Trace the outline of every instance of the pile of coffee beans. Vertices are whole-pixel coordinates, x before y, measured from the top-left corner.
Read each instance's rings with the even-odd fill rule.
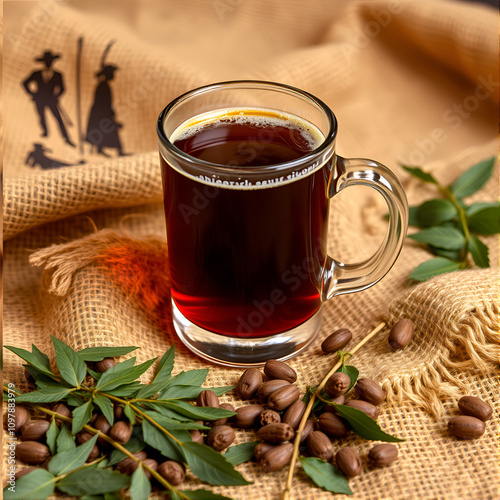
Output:
[[[453,417],[448,422],[448,431],[455,436],[461,439],[469,440],[479,438],[484,434],[486,427],[485,422],[491,419],[493,411],[490,405],[477,397],[471,396],[463,396],[458,402],[458,408],[462,415]]]

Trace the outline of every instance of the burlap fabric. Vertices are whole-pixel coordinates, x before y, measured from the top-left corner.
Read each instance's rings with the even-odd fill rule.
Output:
[[[342,155],[374,157],[394,169],[403,182],[412,205],[436,195],[434,189],[408,177],[397,162],[421,164],[446,184],[473,163],[498,152],[495,137],[498,94],[496,15],[489,9],[452,1],[388,2],[308,2],[307,7],[289,3],[233,2],[134,3],[118,9],[88,2],[30,2],[6,5],[5,88],[4,287],[4,343],[26,348],[32,343],[50,352],[49,334],[55,335],[78,349],[96,345],[139,345],[138,361],[161,355],[174,342],[178,352],[175,371],[208,366],[179,344],[158,304],[148,307],[140,293],[130,294],[113,277],[100,252],[117,242],[133,247],[146,258],[161,255],[165,248],[160,179],[154,124],[161,107],[178,94],[200,84],[231,78],[264,78],[296,85],[325,99],[340,119],[338,150]],[[498,239],[486,238],[494,268],[449,274],[418,286],[407,284],[411,269],[430,256],[416,243],[408,241],[395,267],[379,284],[361,293],[336,298],[325,305],[324,324],[317,342],[290,363],[298,373],[300,388],[319,382],[335,360],[319,353],[319,343],[336,327],[351,328],[356,343],[383,319],[390,325],[403,315],[416,323],[416,335],[409,349],[395,353],[386,346],[387,328],[352,360],[362,373],[383,383],[390,395],[379,416],[381,427],[407,440],[399,445],[400,459],[388,469],[372,469],[365,460],[371,443],[353,438],[347,442],[359,449],[365,464],[365,474],[349,482],[356,499],[498,498],[497,419],[490,421],[482,439],[465,443],[451,438],[445,430],[448,417],[456,413],[456,401],[462,394],[475,394],[493,405],[498,417]],[[339,259],[352,262],[372,254],[385,233],[384,204],[376,196],[352,189],[332,202],[330,225],[331,245]],[[117,40],[106,55],[106,63],[120,67],[110,84],[121,146],[130,156],[117,157],[116,141],[107,143],[108,160],[87,142],[80,148],[76,138],[86,135],[102,52],[111,39]],[[47,50],[60,55],[53,67],[64,75],[66,91],[58,100],[75,125],[65,123],[66,134],[77,147],[67,144],[55,114],[45,108],[49,137],[39,139],[41,128],[34,106],[20,83],[26,79]],[[212,488],[234,498],[278,498],[285,481],[285,471],[263,475],[252,462],[238,467],[254,484],[243,488]],[[294,485],[295,499],[331,498],[329,494],[313,486],[297,469]],[[25,389],[19,359],[4,351],[4,381]],[[211,366],[207,385],[235,384],[241,371]],[[498,174],[470,201],[498,199]],[[47,161],[34,154],[25,166],[29,152],[40,150],[40,143]],[[82,125],[81,136],[76,131],[78,100]],[[224,398],[239,407],[242,403],[230,395]],[[144,287],[151,286],[151,276],[144,275]],[[238,434],[238,440],[251,438],[248,434]],[[198,484],[191,476],[186,486]],[[77,41],[84,37],[80,54]]]

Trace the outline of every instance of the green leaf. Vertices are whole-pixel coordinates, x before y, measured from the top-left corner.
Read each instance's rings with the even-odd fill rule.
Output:
[[[90,376],[91,376],[97,381],[101,378],[102,374],[102,373],[97,372],[88,367],[87,366],[87,371]]]
[[[74,435],[82,429],[84,425],[88,423],[92,417],[93,405],[92,400],[88,400],[84,405],[75,408],[72,412],[72,416],[73,420],[72,425],[72,434]]]
[[[48,403],[62,400],[63,399],[70,394],[72,389],[66,388],[59,385],[55,385],[51,386],[42,387],[41,389],[27,393],[22,394],[16,397],[16,402],[46,403]]]
[[[425,227],[434,226],[453,219],[459,215],[456,208],[450,200],[444,199],[433,199],[423,203],[417,207],[416,219],[421,227]]]
[[[190,422],[194,419],[187,417],[165,407],[161,404],[156,404],[154,401],[149,403],[142,403],[143,407],[151,409],[167,417],[177,421],[184,422]]]
[[[57,449],[57,453],[66,452],[64,451],[72,450],[76,448],[76,444],[74,438],[71,434],[67,425],[63,424],[61,427],[59,434],[56,441]]]
[[[86,375],[87,371],[85,363],[81,360],[76,352],[66,344],[60,340],[52,336],[51,337],[55,351],[56,364],[63,379],[74,387],[79,387]]]
[[[201,386],[187,385],[175,385],[168,388],[164,391],[163,390],[161,400],[170,399],[196,399],[198,394],[205,389]],[[218,396],[220,396],[233,389],[236,386],[224,386],[220,387],[209,388]],[[138,393],[137,398],[141,397]]]
[[[175,351],[175,345],[171,345],[173,346],[165,352],[158,365],[155,376],[151,384],[145,387],[139,391],[136,397],[139,398],[148,398],[154,395],[160,391],[170,377],[174,365]]]
[[[192,472],[202,481],[206,482],[213,485],[222,485],[231,486],[252,484],[243,477],[239,472],[235,470],[230,462],[224,458],[225,457],[208,446],[193,442],[188,442],[183,444],[183,452],[187,463]]]
[[[437,257],[424,262],[416,267],[410,275],[410,279],[418,281],[425,281],[430,278],[437,275],[458,270],[462,268],[461,263],[455,262],[449,259],[442,257]]]
[[[132,437],[127,443],[123,445],[126,449],[132,453],[135,453],[144,449],[145,443],[137,438]],[[117,449],[115,449],[110,453],[108,466],[114,465],[128,457],[123,452]]]
[[[346,392],[350,391],[354,385],[355,385],[359,375],[359,370],[355,367],[351,365],[342,364],[342,366],[336,371],[344,373],[348,375],[350,379],[350,384],[348,389]]]
[[[436,185],[440,185],[439,184],[435,178],[430,173],[424,172],[421,168],[417,167],[412,167],[401,164],[401,165],[407,172],[425,182],[432,183]]]
[[[435,247],[429,244],[429,251],[433,254],[440,257],[444,257],[453,261],[458,262],[463,262],[466,253],[464,249],[456,250],[448,250]]]
[[[376,421],[372,419],[362,411],[345,405],[330,403],[335,409],[337,414],[346,420],[354,432],[359,436],[365,439],[372,440],[378,440],[386,442],[400,442],[405,440],[386,434],[379,426]]]
[[[259,442],[257,441],[252,441],[229,447],[225,453],[224,452],[224,457],[234,466],[235,466],[248,461],[252,459],[255,447]]]
[[[54,385],[55,382],[60,383],[55,375],[50,376],[42,372],[32,365],[28,364],[23,364],[23,366],[32,376],[35,380],[35,384],[39,389],[48,385]]]
[[[220,418],[231,417],[237,413],[222,408],[206,407],[198,407],[186,402],[179,400],[156,400],[155,403],[160,404],[176,412],[195,420],[199,419],[204,420],[215,420]]]
[[[201,386],[205,381],[208,375],[209,371],[208,369],[199,369],[195,370],[183,371],[175,376],[170,378],[166,383],[166,388],[175,385],[190,385]],[[161,393],[159,397],[161,398]]]
[[[474,165],[465,172],[455,181],[451,187],[451,189],[456,198],[460,199],[471,195],[479,190],[484,186],[491,176],[493,171],[495,159],[496,158],[492,157],[482,161]]]
[[[127,404],[125,405],[124,406],[124,413],[127,417],[132,425],[134,425],[136,422],[136,416],[135,412],[132,407],[128,404]]]
[[[410,238],[416,241],[429,244],[435,247],[452,250],[457,250],[463,248],[465,244],[465,237],[462,232],[455,228],[449,227],[432,227],[428,229],[425,229],[419,232],[408,236]]]
[[[53,417],[49,428],[46,433],[46,443],[49,448],[51,456],[56,454],[57,447],[56,446],[57,438],[59,434],[59,428],[58,428],[54,417]]]
[[[118,363],[104,373],[97,383],[96,387],[102,392],[108,392],[125,384],[129,384],[137,379],[141,375],[149,369],[156,359],[154,358],[136,366],[128,367],[130,366],[124,364],[129,360],[122,363]],[[135,363],[135,358],[129,358],[134,360]]]
[[[142,421],[143,437],[145,442],[150,446],[159,451],[163,456],[179,462],[185,462],[183,453],[180,447],[173,439],[166,435],[156,427],[145,419]],[[176,432],[187,432],[185,431],[170,431],[171,434],[177,437]],[[188,439],[190,439],[189,433],[187,433]]]
[[[14,491],[6,487],[3,491],[3,500],[42,500],[51,496],[55,488],[56,478],[49,472],[44,469],[38,468],[15,481]]]
[[[113,404],[110,399],[98,393],[94,393],[94,397],[93,400],[95,404],[99,407],[111,426],[114,424],[114,408]]]
[[[80,500],[105,500],[105,497],[102,495],[85,495],[81,497]]]
[[[108,395],[112,395],[118,397],[131,397],[135,395],[139,391],[143,385],[138,381],[134,381],[134,382],[120,386],[118,388],[111,390],[107,390],[104,392]]]
[[[480,208],[476,206],[481,204],[477,203],[472,205],[471,205],[467,211],[467,222],[470,230],[483,235],[488,235],[500,233],[500,207],[499,203],[481,203],[482,207]]]
[[[129,486],[130,480],[128,476],[109,469],[91,468],[84,468],[71,473],[58,482],[58,488],[62,491],[70,495],[98,494],[102,494],[115,491]]]
[[[475,234],[471,233],[468,240],[467,245],[467,249],[471,254],[475,263],[478,267],[485,268],[490,267],[489,252],[488,248]]]
[[[4,347],[12,352],[36,368],[42,373],[50,377],[54,377],[50,367],[50,363],[48,363],[48,358],[42,353],[33,345],[32,346],[33,352],[31,353],[24,349],[12,346],[5,345]]]
[[[123,497],[119,491],[115,491],[117,492],[111,492],[105,493],[104,498],[104,500],[122,500]]]
[[[148,500],[149,496],[151,492],[151,484],[144,471],[143,467],[139,466],[133,473],[131,479],[131,483],[129,491],[130,496],[132,500]]]
[[[153,411],[144,411],[144,413],[152,418],[156,422],[164,428],[170,430],[193,430],[197,429],[202,430],[209,429],[209,427],[200,424],[195,421],[191,420],[186,422],[181,422],[168,417]]]
[[[84,399],[76,394],[72,393],[74,394],[72,394],[66,398],[66,404],[73,407],[82,405],[85,403],[85,399]]]
[[[56,454],[49,462],[48,467],[49,472],[57,476],[66,474],[84,465],[97,441],[98,436],[97,434],[87,441],[74,449]]]
[[[349,486],[346,478],[341,471],[329,463],[315,457],[304,457],[300,456],[299,459],[303,469],[307,476],[312,479],[316,485],[328,491],[335,493],[341,493],[349,495],[353,494]]]
[[[217,494],[205,489],[200,489],[196,490],[182,490],[182,494],[191,500],[233,500],[232,498]]]
[[[420,223],[417,216],[418,211],[419,207],[417,206],[411,206],[409,207],[408,216],[408,225],[413,226],[420,227]],[[389,215],[387,214],[386,218],[388,219]]]
[[[134,351],[139,347],[131,346],[123,346],[111,347],[103,346],[101,347],[92,347],[83,349],[77,352],[77,353],[81,360],[86,361],[92,361],[94,362],[101,361],[106,358],[112,358],[122,356]]]

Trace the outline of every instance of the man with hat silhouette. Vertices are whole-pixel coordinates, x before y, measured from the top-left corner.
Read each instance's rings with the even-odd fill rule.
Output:
[[[43,132],[42,136],[46,137],[48,133],[45,115],[45,107],[51,111],[58,123],[62,135],[68,145],[75,146],[69,137],[61,115],[61,109],[59,103],[59,97],[63,94],[65,90],[61,73],[53,70],[51,67],[54,60],[60,57],[60,54],[55,54],[50,51],[45,51],[41,57],[34,59],[38,62],[43,62],[45,67],[41,70],[34,71],[27,79],[23,81],[23,85],[27,93],[31,95],[36,107],[40,122]]]

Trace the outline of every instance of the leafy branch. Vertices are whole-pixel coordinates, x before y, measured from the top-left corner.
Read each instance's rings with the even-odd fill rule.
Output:
[[[478,235],[490,235],[500,233],[500,206],[498,202],[478,202],[467,205],[463,199],[478,191],[487,183],[493,172],[495,158],[493,157],[475,164],[448,186],[441,185],[432,174],[428,173],[417,167],[402,166],[405,170],[422,181],[435,185],[443,197],[429,200],[417,206],[411,206],[409,210],[409,224],[422,229],[416,233],[407,236],[412,239],[428,245],[429,251],[437,257],[418,265],[409,277],[416,281],[424,281],[436,275],[469,267],[469,254],[477,267],[489,267],[490,263],[487,246],[479,239]]]

